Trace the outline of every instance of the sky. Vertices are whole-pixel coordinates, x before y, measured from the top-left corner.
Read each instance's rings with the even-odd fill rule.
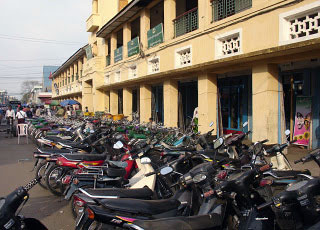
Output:
[[[91,14],[91,0],[0,0],[0,90],[7,90],[10,95],[21,98],[21,83],[25,80],[41,80],[43,65],[55,65],[59,66],[81,47],[88,43],[88,34],[86,31],[86,20]]]

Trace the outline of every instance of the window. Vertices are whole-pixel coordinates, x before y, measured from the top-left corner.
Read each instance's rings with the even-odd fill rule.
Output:
[[[131,79],[138,77],[137,76],[137,65],[133,65],[129,67],[129,77],[128,75],[129,79]]]
[[[110,84],[110,75],[105,75],[105,79],[104,80],[105,84]]]
[[[176,19],[174,19],[175,37],[177,37],[185,34],[198,29],[198,0],[177,0],[176,3],[176,15],[178,15]]]
[[[320,37],[320,2],[318,1],[311,4],[306,5],[288,12],[283,13],[279,15],[279,45],[289,44],[294,42],[298,42]]]
[[[114,78],[115,83],[122,81],[121,80],[121,73],[122,72],[118,71],[115,73],[115,80]]]
[[[212,0],[212,7],[213,17],[213,21],[217,21],[233,15],[244,10],[248,9],[252,7],[252,0]]]
[[[188,66],[192,65],[192,47],[190,46],[186,46],[188,47],[183,47],[179,49],[176,49],[175,54],[175,68],[179,68]]]
[[[148,74],[158,73],[160,70],[160,57],[158,56],[154,56],[156,57],[149,58],[148,61]]]
[[[237,29],[239,30],[234,30],[221,35],[215,37],[215,58],[218,59],[236,55],[241,54],[242,54],[242,29]]]

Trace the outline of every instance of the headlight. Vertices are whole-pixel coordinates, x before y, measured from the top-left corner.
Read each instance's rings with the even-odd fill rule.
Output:
[[[204,174],[200,173],[198,174],[193,177],[194,184],[195,183],[199,183],[206,179],[206,175]]]

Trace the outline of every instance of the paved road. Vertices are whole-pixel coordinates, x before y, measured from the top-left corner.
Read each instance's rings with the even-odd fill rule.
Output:
[[[0,196],[5,196],[19,186],[27,184],[30,180],[34,178],[35,172],[31,172],[34,163],[33,154],[36,146],[32,143],[26,144],[25,138],[23,138],[19,146],[17,143],[17,138],[5,138],[5,134],[1,132],[0,135]],[[68,202],[59,197],[56,197],[46,190],[37,185],[30,192],[30,199],[23,208],[22,213],[25,216],[30,217],[34,217],[40,220],[51,230],[69,230],[74,229],[74,222]],[[5,127],[0,126],[0,130]]]

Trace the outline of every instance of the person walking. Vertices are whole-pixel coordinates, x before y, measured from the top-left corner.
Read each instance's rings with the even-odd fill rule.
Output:
[[[21,107],[18,107],[17,110],[16,117],[18,121],[18,124],[22,124],[25,123],[25,118],[27,117],[26,113],[22,110],[21,111]]]
[[[15,118],[15,114],[14,110],[13,110],[11,105],[8,106],[8,111],[7,109],[5,117],[7,121],[7,126],[8,126],[7,130],[7,134],[11,133],[12,134],[14,133],[13,124],[13,122]]]

